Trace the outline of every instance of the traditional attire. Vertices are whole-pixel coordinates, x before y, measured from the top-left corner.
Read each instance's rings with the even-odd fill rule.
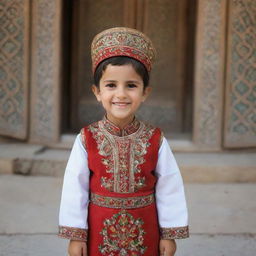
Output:
[[[188,224],[187,211],[182,180],[179,169],[166,139],[162,135],[160,129],[155,128],[136,119],[122,130],[121,130],[105,118],[82,129],[75,142],[65,172],[60,212],[59,228],[59,235],[66,238],[77,240],[87,241],[89,256],[108,255],[114,256],[133,255],[155,256],[160,254],[158,253],[159,239],[175,239],[188,237]]]
[[[155,128],[136,119],[122,130],[105,118],[84,128],[76,139],[65,171],[59,221],[59,235],[69,239],[87,241],[89,256],[98,256],[102,255],[115,256],[158,256],[159,239],[172,239],[188,237],[188,227],[187,212],[182,179],[177,164],[166,140],[163,136],[159,128]],[[122,27],[109,29],[99,33],[93,40],[91,49],[93,73],[101,62],[108,58],[122,56],[133,58],[142,63],[149,73],[155,56],[155,50],[149,38],[139,31]]]

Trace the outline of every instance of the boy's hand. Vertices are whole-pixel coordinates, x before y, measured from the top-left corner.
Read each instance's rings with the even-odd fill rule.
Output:
[[[70,240],[68,250],[69,256],[87,256],[87,246],[86,242],[74,240]]]
[[[174,255],[176,251],[176,244],[175,240],[169,240],[161,239],[159,245],[160,252],[160,256],[174,256]]]

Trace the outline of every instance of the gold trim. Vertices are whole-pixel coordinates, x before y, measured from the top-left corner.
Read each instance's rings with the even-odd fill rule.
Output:
[[[163,132],[161,131],[160,141],[159,145],[159,149],[161,147],[163,142],[164,136]]]
[[[80,130],[82,131],[80,132],[82,141],[82,145],[83,145],[85,150],[87,151],[86,140],[86,138],[84,128]]]
[[[146,186],[144,176],[140,175],[141,172],[140,165],[146,161],[144,157],[147,153],[147,148],[151,145],[149,141],[156,129],[151,126],[140,122],[140,125],[137,131],[127,136],[121,137],[111,134],[104,126],[104,122],[100,121],[89,126],[88,127],[89,131],[92,132],[93,137],[96,141],[99,154],[102,156],[102,162],[106,167],[106,173],[112,173],[111,177],[101,176],[101,186],[112,192],[123,193],[132,193],[137,191]]]
[[[155,201],[154,196],[154,194],[149,194],[151,195],[124,198],[118,197],[111,197],[99,195],[100,194],[91,193],[90,199],[93,204],[103,207],[119,209],[131,209],[144,207],[150,205]]]
[[[86,229],[71,227],[63,226],[59,226],[59,231],[58,236],[64,238],[74,240],[83,241],[87,241],[88,234],[88,230]]]
[[[175,239],[179,239],[188,238],[189,236],[189,226],[183,226],[185,227],[181,227],[165,228],[160,228],[160,235],[161,239],[168,239],[166,240]]]
[[[108,58],[116,56],[126,56],[134,58],[141,62],[146,68],[150,72],[153,63],[156,57],[156,51],[151,40],[144,34],[138,30],[124,27],[115,27],[103,31],[96,35],[93,40],[91,46],[91,55],[93,70],[94,72],[97,67],[99,63]]]

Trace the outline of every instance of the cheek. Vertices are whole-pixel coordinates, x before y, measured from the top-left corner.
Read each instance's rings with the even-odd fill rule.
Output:
[[[143,101],[144,98],[143,95],[134,95],[133,99],[134,103],[139,104]]]
[[[111,102],[111,98],[108,94],[104,94],[101,96],[101,100],[103,104],[109,104]]]

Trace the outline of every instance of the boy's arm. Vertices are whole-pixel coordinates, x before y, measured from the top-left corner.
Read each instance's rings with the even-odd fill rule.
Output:
[[[89,188],[89,171],[88,164],[87,153],[82,143],[81,134],[79,134],[76,139],[71,152],[67,165],[65,172],[62,193],[59,216],[59,236],[65,238],[73,240],[87,241],[87,231],[88,227],[87,222],[87,215]]]
[[[178,167],[176,161],[168,144],[167,140],[164,137],[158,154],[158,160],[156,170],[155,172],[158,179],[156,186],[156,202],[158,214],[161,237],[161,239],[170,239],[186,238],[189,236],[187,208],[186,203],[183,184],[182,178]]]

